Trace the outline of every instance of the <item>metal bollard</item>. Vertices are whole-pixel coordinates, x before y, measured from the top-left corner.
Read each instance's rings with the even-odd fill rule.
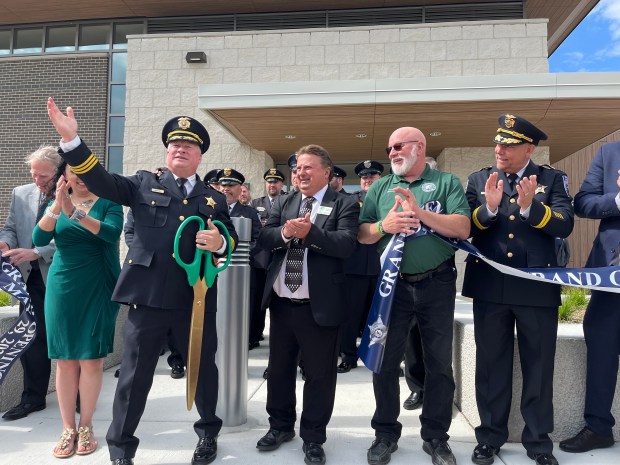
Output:
[[[248,377],[247,373],[248,357],[249,321],[250,295],[250,275],[249,256],[252,224],[251,219],[232,217],[232,221],[239,238],[239,242],[227,269],[220,274],[218,280],[218,309],[216,318],[218,339],[218,349],[216,355],[216,363],[219,373],[219,381],[218,386],[219,392],[216,413],[222,420],[224,426],[238,426],[247,422],[247,387]]]

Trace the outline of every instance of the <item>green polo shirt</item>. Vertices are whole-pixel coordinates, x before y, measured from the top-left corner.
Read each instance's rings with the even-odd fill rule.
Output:
[[[419,205],[435,211],[439,205],[442,214],[461,214],[470,217],[470,209],[462,186],[458,178],[452,174],[430,169],[427,165],[421,177],[411,183],[403,178],[393,174],[384,177],[374,182],[368,191],[361,210],[360,223],[374,223],[386,217],[395,204],[394,187],[401,187],[412,191]],[[408,240],[405,244],[400,271],[407,274],[413,274],[422,273],[433,269],[454,255],[454,249],[444,241],[429,235]],[[378,249],[381,254],[392,237],[387,234],[378,241]]]

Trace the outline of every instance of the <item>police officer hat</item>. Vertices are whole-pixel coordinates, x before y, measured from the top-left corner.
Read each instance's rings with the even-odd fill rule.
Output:
[[[210,138],[207,130],[199,121],[187,116],[176,116],[168,121],[164,126],[162,130],[162,140],[165,147],[168,147],[169,143],[176,140],[181,140],[190,141],[196,143],[200,146],[201,153],[205,153],[210,145]]]
[[[366,160],[356,165],[354,169],[355,173],[360,177],[378,174],[382,174],[384,170],[384,166],[380,163],[376,161],[372,160]]]
[[[337,166],[333,166],[333,176],[336,177],[345,178],[347,175],[346,171],[345,171],[341,168]]]
[[[287,163],[291,171],[295,171],[297,167],[297,155],[298,154],[294,153],[288,158]]]
[[[495,136],[494,143],[504,145],[517,145],[525,143],[530,143],[534,145],[538,145],[539,141],[547,139],[547,135],[527,120],[519,116],[511,114],[503,114],[498,119],[500,127],[497,130],[497,135]]]
[[[215,183],[217,184],[219,182],[217,176],[221,169],[214,169],[207,172],[204,178],[205,182],[210,183]]]
[[[264,173],[264,180],[268,182],[283,182],[285,178],[283,173],[279,170],[275,168],[271,168]]]
[[[229,168],[225,168],[219,172],[217,177],[219,184],[223,186],[227,186],[239,184],[243,184],[245,181],[245,177],[239,172],[233,169]]]

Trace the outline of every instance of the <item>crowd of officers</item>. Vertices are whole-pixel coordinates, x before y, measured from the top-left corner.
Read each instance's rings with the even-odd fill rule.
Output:
[[[113,298],[132,304],[119,385],[114,405],[114,417],[107,439],[114,465],[131,465],[139,442],[133,434],[144,409],[158,347],[149,344],[149,365],[136,355],[149,338],[145,314],[157,316],[159,335],[164,336],[177,325],[185,327],[192,294],[180,269],[175,278],[185,290],[182,306],[164,281],[153,293],[151,284],[136,290],[136,283],[152,279],[149,263],[165,264],[161,277],[175,266],[165,243],[158,247],[168,255],[152,255],[148,241],[165,220],[160,214],[197,214],[222,220],[232,235],[227,241],[215,227],[198,231],[184,242],[187,250],[197,247],[221,256],[235,249],[237,237],[228,217],[242,217],[252,220],[249,351],[262,344],[267,307],[270,311],[270,357],[267,371],[269,432],[257,442],[258,451],[272,451],[295,436],[295,379],[298,365],[306,381],[300,427],[305,464],[323,464],[327,461],[322,446],[334,406],[336,377],[358,367],[357,339],[363,331],[381,270],[379,258],[395,235],[408,234],[424,226],[450,239],[469,240],[488,258],[513,268],[556,267],[555,238],[565,238],[572,232],[574,211],[566,174],[547,165],[535,165],[530,156],[546,134],[524,118],[510,114],[501,115],[494,138],[496,163],[469,175],[465,189],[455,175],[437,170],[426,154],[426,138],[420,129],[405,126],[391,133],[386,151],[390,161],[390,174],[380,162],[368,159],[354,166],[361,188],[350,194],[342,188],[347,172],[333,164],[326,150],[317,145],[304,146],[289,158],[292,190],[284,192],[285,173],[273,167],[264,173],[266,195],[252,200],[243,174],[232,168],[210,170],[202,180],[194,173],[209,145],[208,131],[190,117],[174,117],[163,127],[162,140],[167,149],[167,166],[158,173],[142,172],[126,177],[106,173],[77,134],[77,124],[69,108],[65,117],[50,98],[47,111],[61,138],[62,154],[74,171],[100,195],[132,208],[135,219],[135,236]],[[376,409],[371,421],[376,436],[366,455],[369,465],[387,465],[401,437],[399,377],[405,375],[411,393],[403,405],[408,410],[420,408],[422,446],[434,465],[457,464],[448,443],[455,387],[452,369],[452,341],[456,284],[455,249],[432,235],[422,235],[404,243],[381,371],[373,374]],[[507,440],[512,388],[514,333],[516,327],[523,379],[521,410],[525,423],[521,442],[535,465],[558,465],[549,435],[553,430],[553,375],[560,286],[505,275],[473,256],[468,256],[462,294],[473,299],[476,352],[476,398],[480,419],[471,461],[478,465],[490,465]],[[201,374],[196,402],[201,418],[194,426],[199,439],[191,464],[201,465],[215,461],[220,420],[214,413],[218,379],[213,360],[216,344],[213,334],[204,340],[202,365],[210,374],[208,384]],[[609,407],[586,416],[587,426],[577,436],[561,443],[561,449],[575,453],[613,445]],[[178,311],[179,320],[162,317],[170,307]],[[617,189],[613,190],[614,206],[620,211]],[[214,307],[216,287],[207,294]],[[581,191],[577,198],[595,202]],[[579,200],[584,216],[589,214],[584,202]],[[175,228],[170,224],[165,233],[172,237]],[[208,313],[208,324],[214,325],[214,313]],[[615,171],[609,178],[620,187]],[[133,269],[136,278],[123,279]]]

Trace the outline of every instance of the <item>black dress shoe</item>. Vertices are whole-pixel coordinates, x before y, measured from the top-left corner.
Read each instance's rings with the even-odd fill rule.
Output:
[[[493,446],[483,443],[479,443],[475,448],[472,454],[471,459],[474,464],[481,465],[491,465],[494,461],[494,456],[500,451]]]
[[[423,403],[423,391],[413,391],[403,403],[403,408],[407,410],[415,410],[421,407]]]
[[[25,403],[21,403],[16,406],[8,410],[2,417],[4,419],[10,421],[19,419],[23,418],[27,416],[31,413],[42,410],[46,408],[46,404],[44,403],[39,404]]]
[[[132,458],[122,458],[118,459],[115,459],[110,462],[114,465],[133,465],[134,463]]]
[[[120,369],[117,369],[114,374],[115,379],[116,378],[119,378],[120,376]]]
[[[560,442],[559,445],[560,449],[566,452],[575,453],[580,453],[589,451],[595,449],[612,447],[614,444],[614,440],[613,436],[606,436],[598,435],[585,426],[578,434],[573,437]]]
[[[550,453],[533,453],[528,451],[527,454],[530,459],[534,460],[536,465],[559,465],[557,459]]]
[[[295,435],[295,431],[282,431],[270,428],[266,434],[258,441],[256,447],[261,451],[268,451],[275,450],[280,447],[283,442],[289,441],[293,439]]]
[[[171,372],[170,376],[174,379],[178,379],[183,378],[185,374],[185,370],[183,365],[179,364],[174,364],[171,368]]]
[[[269,372],[269,368],[266,368],[263,373],[263,379],[268,379]]]
[[[217,438],[209,437],[200,438],[196,447],[191,461],[191,465],[205,465],[210,463],[214,461],[217,455]]]
[[[433,439],[430,441],[423,441],[423,449],[427,454],[431,455],[433,465],[456,465],[456,460],[447,442],[443,440],[437,439]]]
[[[325,454],[322,445],[317,443],[304,441],[303,447],[303,451],[305,454],[304,461],[307,465],[318,464],[325,464],[326,460]]]
[[[395,452],[398,448],[397,442],[381,437],[377,437],[373,442],[367,453],[367,460],[369,465],[384,465],[390,462],[391,458],[391,453]]]
[[[249,350],[253,350],[253,349],[258,347],[260,346],[260,342],[258,341],[254,341],[249,343]]]
[[[337,372],[340,373],[346,373],[348,372],[352,369],[357,368],[357,364],[356,362],[352,363],[342,361],[337,367]]]

